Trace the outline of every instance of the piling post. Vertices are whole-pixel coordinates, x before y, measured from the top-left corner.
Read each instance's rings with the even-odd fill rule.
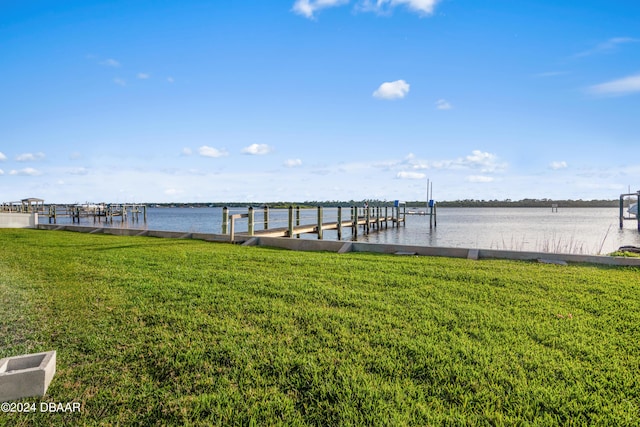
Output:
[[[299,227],[300,225],[300,207],[298,206],[296,206],[296,226]],[[300,238],[300,234],[297,234],[296,237],[299,238]]]
[[[251,236],[255,235],[254,234],[254,209],[251,205],[248,209],[248,234]]]
[[[147,206],[145,205],[143,205],[143,220],[146,225],[147,219]]]
[[[222,211],[222,234],[225,235],[228,233],[229,212],[229,208],[225,206]]]
[[[638,208],[636,212],[637,224],[637,228],[640,233],[640,191],[637,192],[637,197],[636,201]]]
[[[385,225],[385,229],[388,229],[388,206],[385,206],[384,221]]]
[[[437,228],[437,205],[435,201],[434,200],[433,211],[433,218],[434,228]]]
[[[317,209],[317,231],[318,239],[323,239],[323,232],[322,228],[323,218],[323,211],[322,206],[318,206]]]
[[[264,230],[267,230],[269,227],[269,206],[265,205],[264,206]]]
[[[370,230],[370,208],[367,206],[365,209],[365,228],[366,234],[369,234]]]
[[[434,228],[433,227],[433,222],[434,208],[434,204],[433,200],[429,200],[429,213],[430,229]]]
[[[358,230],[358,210],[357,206],[353,206],[352,209],[352,236],[354,240],[357,240]]]
[[[382,207],[378,206],[376,208],[376,227],[379,232],[380,228],[380,223],[381,219],[380,218],[381,208]]]
[[[234,243],[235,235],[235,220],[234,215],[231,216],[230,231],[230,242],[233,243]]]
[[[620,229],[622,229],[624,225],[624,217],[623,208],[624,200],[623,195],[620,195],[619,202],[619,225]]]
[[[338,205],[337,212],[337,238],[339,242],[342,238],[342,207]]]
[[[292,238],[294,237],[293,233],[294,227],[293,211],[294,207],[290,205],[288,209],[288,237]]]

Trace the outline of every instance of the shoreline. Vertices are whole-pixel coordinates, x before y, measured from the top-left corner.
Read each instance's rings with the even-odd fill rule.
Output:
[[[361,252],[408,256],[434,256],[454,258],[465,258],[474,260],[491,259],[534,261],[557,264],[584,263],[600,265],[640,267],[640,258],[607,256],[603,255],[583,255],[545,252],[485,249],[459,248],[378,243],[284,238],[280,237],[258,237],[239,234],[235,235],[236,244],[251,246],[273,247],[298,251],[320,251],[340,253]],[[203,240],[211,242],[230,243],[229,235],[206,233],[131,229],[72,225],[40,224],[35,228],[39,230],[62,231],[68,231],[95,234],[104,234],[122,236],[132,236]]]

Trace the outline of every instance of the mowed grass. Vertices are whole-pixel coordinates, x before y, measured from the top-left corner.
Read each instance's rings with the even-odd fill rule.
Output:
[[[23,402],[81,402],[81,413],[0,414],[0,425],[434,425],[640,425],[640,269],[546,265],[536,263],[374,255],[297,252],[194,241],[27,230],[0,230],[0,357],[54,349],[58,352],[57,372],[45,398],[27,398]]]

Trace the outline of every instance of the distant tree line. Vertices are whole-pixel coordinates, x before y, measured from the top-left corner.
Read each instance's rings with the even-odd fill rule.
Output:
[[[519,200],[508,199],[500,200],[469,199],[448,201],[437,201],[438,207],[525,207],[538,208],[542,207],[549,208],[555,203],[560,207],[619,207],[619,199],[608,200],[602,199],[595,200],[569,199],[556,200],[550,199],[535,199],[527,198]],[[393,206],[395,201],[373,199],[342,201],[338,200],[293,202],[286,201],[268,202],[206,202],[184,203],[147,203],[147,205],[161,207],[245,207],[249,206],[260,207],[267,205],[272,208],[286,208],[290,206],[311,207],[364,206],[365,202],[370,206]],[[427,201],[413,200],[415,201],[404,201],[407,207],[426,207]]]

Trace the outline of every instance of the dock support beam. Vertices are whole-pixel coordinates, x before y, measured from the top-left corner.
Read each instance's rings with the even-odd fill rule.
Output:
[[[294,227],[293,216],[293,206],[289,206],[288,211],[288,235],[289,239],[294,237],[293,232]]]
[[[352,238],[353,240],[357,240],[358,232],[358,208],[354,205],[351,210],[353,212],[351,213],[352,219]]]
[[[322,206],[318,206],[317,211],[317,229],[318,239],[323,239],[323,232],[322,228],[323,218],[323,213]]]
[[[228,233],[229,211],[228,207],[224,206],[222,212],[222,234],[226,235]]]
[[[365,209],[365,233],[368,234],[369,234],[370,230],[370,208],[367,206]]]
[[[254,209],[251,205],[248,209],[248,234],[251,236],[255,235],[254,234]]]
[[[337,209],[337,238],[339,241],[342,240],[342,207],[339,206]]]
[[[264,230],[267,230],[269,227],[269,208],[266,204],[264,207]]]

